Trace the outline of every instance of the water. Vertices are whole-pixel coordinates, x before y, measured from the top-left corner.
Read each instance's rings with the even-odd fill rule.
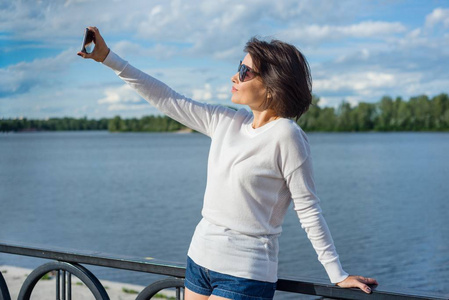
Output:
[[[24,243],[32,243],[144,257],[153,257],[183,263],[194,228],[199,220],[205,184],[209,138],[199,134],[143,133],[116,134],[105,132],[41,132],[41,133],[0,134],[0,240]],[[449,224],[448,217],[449,133],[344,133],[338,134],[310,133],[309,138],[313,154],[316,183],[323,211],[332,233],[343,265],[347,272],[376,278],[382,287],[449,294]],[[294,213],[291,209],[286,217],[280,243],[279,277],[298,276],[321,280],[327,277]],[[154,275],[88,266],[100,278],[146,285],[154,279]],[[0,264],[37,267],[42,261],[28,257],[0,254]],[[277,295],[280,300],[290,298]]]

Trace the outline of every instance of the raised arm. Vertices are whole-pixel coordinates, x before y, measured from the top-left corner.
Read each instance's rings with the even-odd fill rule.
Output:
[[[219,119],[225,117],[231,117],[235,114],[234,110],[221,106],[197,102],[179,94],[163,83],[158,80],[134,67],[110,50],[107,46],[99,31],[95,26],[88,29],[94,32],[96,45],[94,51],[89,54],[81,52],[77,53],[84,58],[90,58],[102,63],[114,70],[117,75],[134,89],[146,100],[166,115],[191,128],[207,135],[212,136]]]

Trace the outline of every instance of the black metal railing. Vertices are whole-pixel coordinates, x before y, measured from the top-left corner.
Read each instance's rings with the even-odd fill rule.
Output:
[[[0,253],[6,253],[48,259],[53,260],[37,268],[28,275],[20,290],[18,300],[29,299],[36,284],[44,275],[52,271],[56,271],[56,299],[71,300],[71,285],[72,275],[80,280],[89,288],[95,299],[109,299],[107,292],[98,279],[87,269],[80,264],[93,265],[112,268],[142,272],[170,276],[169,278],[157,281],[149,285],[137,295],[136,300],[150,299],[163,289],[172,288],[176,289],[176,299],[184,299],[184,285],[185,267],[181,265],[176,265],[170,262],[156,259],[147,259],[136,257],[119,256],[93,251],[83,251],[44,247],[40,246],[16,244],[0,242]],[[374,286],[372,294],[367,294],[358,289],[344,289],[328,283],[312,281],[302,278],[280,278],[277,285],[277,291],[320,296],[324,299],[351,299],[362,300],[366,299],[399,300],[405,299],[410,300],[418,299],[441,300],[449,300],[448,296],[403,292],[389,288],[388,290]],[[0,272],[0,300],[11,300],[6,282]]]

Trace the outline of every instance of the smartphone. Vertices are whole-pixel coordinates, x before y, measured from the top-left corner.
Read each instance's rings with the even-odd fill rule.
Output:
[[[94,32],[89,30],[90,29],[86,28],[84,34],[84,35],[81,52],[86,53],[92,53],[92,50],[93,52],[95,46],[94,37]]]

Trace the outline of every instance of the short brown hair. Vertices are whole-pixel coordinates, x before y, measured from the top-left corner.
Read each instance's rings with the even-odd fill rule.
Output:
[[[307,111],[312,102],[312,80],[308,63],[303,54],[294,46],[278,40],[271,40],[270,42],[262,41],[254,37],[247,42],[244,51],[251,56],[255,69],[260,75],[271,97],[267,97],[262,105],[264,109],[273,109],[278,116],[288,118],[296,118],[297,121],[301,115]]]

